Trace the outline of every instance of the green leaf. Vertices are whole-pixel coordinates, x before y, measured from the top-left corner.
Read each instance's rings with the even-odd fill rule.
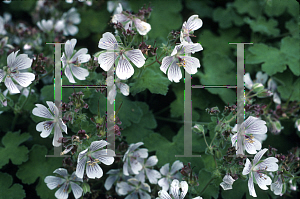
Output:
[[[44,101],[54,101],[54,85],[48,85],[44,86],[41,90],[41,100]]]
[[[285,55],[283,58],[289,67],[290,69],[294,74],[294,75],[299,76],[300,74],[300,69],[299,60],[300,62],[299,53],[300,50],[299,45],[299,38],[285,37],[281,40],[281,46],[280,51]]]
[[[142,70],[142,75],[136,79],[135,78],[135,82],[131,85],[130,90],[130,94],[134,95],[147,89],[151,92],[151,93],[156,94],[166,95],[168,91],[168,87],[170,83],[171,83],[167,77],[159,68],[159,63],[152,65],[145,68],[144,67],[140,70]],[[149,63],[150,63],[154,60],[150,58],[149,62],[147,59],[146,66],[148,62]]]
[[[23,186],[17,183],[16,183],[12,185],[13,181],[13,179],[9,174],[0,172],[0,188],[1,198],[14,199],[21,199],[25,198],[26,194],[24,190],[23,191]]]
[[[265,7],[265,13],[269,16],[279,16],[283,14],[286,9],[287,9],[288,13],[292,15],[293,16],[298,16],[299,14],[299,3],[295,0],[284,0],[286,1],[278,0],[269,0]]]
[[[241,16],[237,14],[236,13],[232,6],[232,4],[227,4],[226,9],[219,7],[214,10],[213,15],[213,20],[217,22],[219,22],[219,26],[222,28],[229,28],[233,26],[234,23],[237,26],[241,26],[244,22]]]
[[[275,28],[278,24],[278,22],[272,18],[267,21],[266,18],[261,16],[255,20],[253,20],[249,18],[245,18],[244,20],[248,25],[249,23],[250,27],[253,31],[254,32],[258,32],[262,34],[264,34],[270,36],[278,36],[280,32],[280,30],[276,28]]]
[[[201,193],[202,191],[210,180],[211,180],[213,176],[212,175],[210,172],[204,169],[201,169],[199,172],[198,176],[199,180],[198,179],[199,186],[195,187],[195,190],[192,189],[193,192],[198,195],[201,194],[201,198],[202,197],[206,199],[210,199],[213,198],[217,199],[219,194],[219,186],[217,186],[214,182],[214,181],[211,182],[202,194]]]
[[[253,44],[255,45],[249,47],[248,49],[250,53],[247,53],[245,59],[247,64],[254,64],[263,63],[262,66],[262,70],[271,76],[279,72],[284,72],[282,71],[286,70],[286,66],[285,62],[283,58],[283,54],[276,48],[263,44]]]
[[[204,56],[203,61],[202,67],[204,68],[204,73],[199,72],[196,74],[199,78],[202,85],[236,85],[236,65],[227,57],[229,56],[222,55],[218,53],[212,53],[212,54]],[[207,90],[211,93],[213,94],[217,94],[220,96],[224,103],[235,103],[236,99],[236,94],[233,90],[226,88],[204,88]]]
[[[2,143],[5,147],[0,147],[0,157],[1,161],[0,164],[0,168],[1,168],[5,165],[11,160],[13,164],[18,165],[19,165],[28,160],[28,148],[25,146],[18,146],[21,144],[26,141],[31,137],[29,133],[24,133],[20,134],[20,131],[16,132],[7,132],[2,139]]]
[[[299,26],[296,20],[295,19],[291,19],[291,20],[286,22],[285,24],[285,28],[289,30],[289,31],[292,36],[292,37],[297,38],[299,38]]]
[[[48,149],[44,146],[38,145],[34,145],[31,149],[29,153],[29,161],[19,166],[19,169],[16,174],[17,177],[22,180],[22,183],[26,184],[30,184],[34,183],[39,178],[39,182],[36,188],[37,193],[42,199],[55,198],[54,195],[55,190],[51,190],[45,185],[47,184],[43,182],[46,176],[52,175],[54,170],[62,166],[62,158],[54,157],[45,157],[47,154]]]
[[[234,1],[234,6],[237,10],[238,13],[242,14],[246,14],[246,13],[252,17],[257,18],[255,17],[261,16],[261,3],[263,2],[259,2],[254,0],[238,0]]]
[[[279,92],[282,99],[286,100],[290,99],[290,101],[300,101],[300,89],[299,91],[300,85],[300,79],[297,79],[294,83],[283,85],[277,87],[278,92]]]
[[[211,18],[213,11],[212,5],[213,3],[211,1],[207,0],[197,1],[191,0],[187,0],[185,1],[186,7],[192,10],[199,15],[200,18],[205,17],[209,17]]]

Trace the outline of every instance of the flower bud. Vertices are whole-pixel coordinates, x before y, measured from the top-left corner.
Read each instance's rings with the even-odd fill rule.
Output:
[[[203,125],[196,124],[196,126],[195,124],[193,128],[192,126],[192,131],[198,135],[202,135],[204,133],[204,129]]]
[[[0,103],[1,107],[3,106],[7,106],[7,100],[5,96],[0,92],[0,97],[1,105]]]
[[[87,182],[83,182],[82,187],[84,195],[85,194],[89,192],[90,193],[91,193],[89,184]]]
[[[255,83],[252,88],[253,90],[253,92],[258,93],[262,92],[264,89],[264,88],[263,84],[259,83]]]

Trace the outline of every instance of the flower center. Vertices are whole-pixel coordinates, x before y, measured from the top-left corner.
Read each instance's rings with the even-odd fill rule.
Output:
[[[55,122],[51,121],[49,121],[43,124],[45,130],[49,131],[51,127],[51,125]]]
[[[90,157],[90,160],[88,161],[87,162],[88,165],[94,167],[97,163],[101,162],[97,159],[94,159]]]
[[[245,135],[245,140],[249,143],[254,143],[253,138],[255,137],[253,135],[247,136],[249,135]]]

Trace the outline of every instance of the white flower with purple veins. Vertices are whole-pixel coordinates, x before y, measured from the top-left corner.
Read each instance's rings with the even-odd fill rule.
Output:
[[[112,88],[109,92],[107,98],[110,102],[110,104],[114,104],[113,103],[117,94],[117,88],[119,89],[121,93],[125,96],[128,96],[129,94],[129,86],[126,84],[121,82],[119,78],[118,77],[115,81],[115,85],[114,82],[114,78],[110,76],[110,77],[107,78],[107,84],[108,86],[112,86]]]
[[[125,181],[126,181],[130,178],[132,177],[126,176],[124,175],[122,170],[120,169],[112,169],[110,170],[105,174],[109,174],[109,176],[106,180],[104,186],[107,189],[105,190],[110,190],[112,186],[115,182],[120,180],[121,179]]]
[[[114,14],[112,18],[112,23],[122,23],[124,26],[125,30],[129,29],[130,31],[132,28],[133,23],[137,30],[140,35],[145,35],[151,30],[151,26],[150,24],[145,22],[133,15],[128,13],[124,14],[122,13],[123,11],[122,5],[119,2],[119,6],[116,8],[117,14]]]
[[[49,136],[53,129],[54,129],[54,131],[53,146],[57,147],[61,145],[62,144],[58,142],[59,137],[63,137],[62,132],[63,130],[66,134],[67,132],[67,127],[59,116],[59,111],[58,109],[53,102],[49,101],[45,101],[49,107],[49,109],[47,109],[44,105],[40,104],[36,104],[37,107],[33,109],[32,114],[33,112],[33,115],[47,119],[49,120],[42,122],[41,122],[37,124],[36,129],[37,131],[42,132],[40,135],[43,139]]]
[[[138,149],[138,147],[144,144],[143,142],[139,142],[135,144],[131,144],[128,149],[124,155],[123,160],[124,164],[123,165],[123,171],[124,175],[128,176],[130,172],[130,174],[139,174],[139,171],[142,170],[143,167],[141,163],[140,162],[143,158],[147,158],[148,156],[148,149]]]
[[[9,89],[10,93],[21,93],[14,82],[18,83],[19,85],[23,87],[27,87],[34,81],[35,77],[36,76],[32,73],[26,72],[21,72],[21,70],[27,69],[31,67],[32,61],[32,59],[28,58],[28,54],[20,54],[18,57],[17,55],[19,51],[15,52],[12,52],[7,58],[7,66],[4,66],[3,69],[4,70],[0,69],[0,83],[3,79],[6,87]]]
[[[228,190],[232,189],[232,184],[233,184],[235,180],[228,174],[226,174],[223,179],[223,182],[220,183],[220,185],[224,190]]]
[[[158,198],[155,199],[184,199],[185,195],[186,196],[188,189],[188,185],[186,181],[182,181],[179,183],[180,182],[176,179],[174,179],[171,184],[171,188],[170,189],[169,194],[164,190],[159,191],[158,194]],[[201,197],[198,196],[198,197],[192,199],[202,199],[202,197]],[[179,189],[181,189],[181,193],[180,191]]]
[[[99,165],[97,164],[101,162],[106,165],[110,165],[114,162],[114,158],[115,154],[113,150],[109,149],[101,149],[104,147],[109,143],[101,139],[101,141],[95,141],[91,143],[90,147],[79,153],[78,157],[76,170],[76,174],[79,178],[83,178],[85,168],[86,166],[86,173],[88,177],[93,179],[97,178],[101,178],[103,175],[103,171]]]
[[[119,60],[118,61],[118,64],[116,68],[116,73],[117,77],[123,80],[130,78],[134,73],[134,69],[129,61],[129,60],[133,63],[139,68],[141,68],[145,63],[145,58],[142,53],[141,50],[137,49],[129,50],[124,48],[122,45],[118,44],[117,40],[116,39],[112,33],[108,32],[104,33],[102,38],[100,39],[98,47],[102,49],[105,49],[106,51],[100,54],[98,58],[98,62],[103,70],[107,71],[114,65],[115,61]]]
[[[275,91],[277,91],[277,85],[275,81],[271,78],[270,78],[268,82],[268,90],[270,90],[273,94],[273,101],[277,104],[281,104],[281,100],[279,94]]]
[[[78,33],[78,27],[73,24],[79,24],[81,21],[79,13],[78,14],[76,10],[73,6],[68,12],[63,14],[62,19],[64,20],[65,28],[64,27],[63,33],[65,36],[72,35],[72,36]]]
[[[148,193],[152,192],[151,191],[150,186],[146,183],[141,182],[138,180],[134,178],[131,178],[126,181],[128,182],[121,182],[117,183],[116,190],[117,194],[120,195],[125,195],[130,194],[124,198],[126,199],[151,199],[151,197]]]
[[[238,130],[236,124],[232,131],[238,132],[231,137],[232,145],[232,146],[236,148],[238,156],[239,155],[244,155],[244,150],[245,150],[250,154],[256,154],[258,149],[259,150],[260,150],[262,146],[261,142],[266,139],[267,135],[266,136],[267,129],[266,122],[260,119],[256,118],[252,116],[249,116],[240,126]],[[238,136],[240,136],[240,139],[238,139]]]
[[[80,67],[81,64],[84,63],[88,62],[91,57],[87,52],[88,52],[87,48],[83,48],[76,52],[74,49],[77,42],[77,40],[75,39],[70,39],[72,40],[67,40],[65,44],[65,52],[61,58],[66,77],[67,77],[70,83],[76,83],[73,77],[73,74],[77,79],[81,80],[85,80],[85,79],[89,74],[88,70]]]
[[[282,176],[278,175],[280,176],[277,176],[277,180],[273,183],[272,183],[270,187],[274,194],[277,195],[282,195],[283,187]]]
[[[197,52],[203,50],[202,46],[198,43],[192,44],[194,43],[189,43],[185,42],[181,44],[176,46],[175,47],[171,55],[163,58],[162,63],[160,70],[164,72],[166,74],[168,68],[168,78],[170,81],[179,82],[182,77],[181,69],[181,65],[189,74],[193,74],[197,73],[197,68],[200,68],[200,63],[198,59],[190,56],[187,54]]]
[[[263,73],[260,71],[256,73],[256,80],[253,82],[251,78],[249,73],[246,73],[244,76],[245,87],[250,90],[251,90],[253,86],[255,83],[259,83],[259,84],[263,85],[267,82],[268,76],[266,73]]]
[[[153,156],[149,157],[145,163],[145,159],[142,159],[141,163],[142,165],[142,170],[140,170],[138,175],[135,176],[135,178],[142,182],[145,182],[145,173],[148,179],[151,184],[157,184],[158,179],[161,178],[161,174],[157,171],[155,169],[151,169],[157,164],[158,160],[157,158],[154,154]]]
[[[23,95],[27,98],[29,94],[29,89],[18,85],[16,85],[19,90],[20,90],[22,95]],[[14,93],[9,92],[9,91],[7,88],[4,92],[3,90],[3,95],[6,96],[7,96],[8,92],[10,95],[16,94]],[[32,89],[31,92],[32,93],[36,92]]]
[[[44,20],[42,20],[39,22],[37,22],[37,26],[40,27],[38,28],[44,32],[49,32],[53,29],[54,25],[53,24],[53,20],[49,19],[49,20],[42,19]]]
[[[182,30],[181,29],[180,39],[181,43],[185,42],[192,43],[192,40],[190,39],[190,35],[194,33],[192,32],[202,27],[203,23],[201,19],[197,16],[199,15],[191,15],[193,16],[189,17],[188,21],[183,23]]]
[[[254,182],[256,182],[261,189],[266,190],[269,188],[265,185],[271,185],[272,181],[270,177],[267,174],[268,172],[273,171],[277,171],[278,169],[278,159],[274,157],[270,157],[264,160],[260,161],[260,160],[264,154],[268,149],[264,149],[260,151],[254,156],[254,158],[252,164],[251,163],[249,159],[247,158],[242,174],[244,175],[248,175],[249,174],[248,186],[249,190],[249,194],[254,197],[257,197],[254,187]],[[254,181],[253,177],[254,178],[256,179]]]
[[[55,193],[55,197],[59,199],[67,199],[68,197],[68,195],[71,191],[72,189],[73,194],[76,199],[80,198],[82,195],[83,189],[77,184],[74,182],[83,182],[82,178],[78,178],[75,174],[75,171],[70,177],[66,169],[62,168],[58,168],[60,169],[56,169],[53,173],[59,174],[62,177],[51,176],[47,176],[44,181],[49,189],[53,190],[54,189],[58,187],[60,187]],[[71,189],[69,189],[69,187],[71,184]]]
[[[169,163],[165,164],[162,168],[161,166],[160,173],[162,174],[163,178],[162,178],[158,181],[158,185],[164,190],[167,191],[169,190],[169,186],[171,183],[173,179],[179,179],[181,177],[179,172],[177,171],[183,168],[183,163],[178,160],[177,160],[172,164],[171,169],[170,171],[169,168]]]

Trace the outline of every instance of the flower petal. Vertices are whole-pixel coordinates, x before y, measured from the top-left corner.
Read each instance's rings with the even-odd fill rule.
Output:
[[[243,170],[242,174],[245,175],[249,174],[251,171],[251,170],[252,165],[249,159],[247,157],[246,161],[245,166]]]
[[[62,143],[59,143],[58,141],[60,137],[63,137],[62,132],[58,123],[55,123],[54,130],[54,135],[53,142],[52,142],[55,147],[61,146]]]
[[[184,165],[183,164],[183,163],[178,160],[176,160],[172,165],[170,173],[173,174],[179,170],[182,169]]]
[[[18,50],[18,51],[10,53],[7,58],[7,66],[11,68],[12,66],[13,68],[13,64],[15,60],[17,55],[20,50]]]
[[[110,165],[113,164],[114,160],[114,157],[113,156],[115,155],[113,150],[108,149],[104,149],[100,151],[98,151],[93,153],[92,155],[101,162],[106,165]]]
[[[130,63],[127,59],[121,56],[119,60],[118,65],[116,69],[116,74],[119,79],[124,80],[125,80],[131,77],[134,73],[134,69]]]
[[[250,116],[243,122],[245,129],[246,127],[245,133],[248,134],[263,134],[267,132],[267,129],[266,122],[262,120],[252,116]]]
[[[134,23],[140,35],[145,35],[151,30],[151,26],[150,24],[143,21],[137,18],[135,20],[134,18]]]
[[[117,84],[120,89],[120,91],[124,96],[128,96],[129,94],[129,89],[130,89],[128,85],[124,83],[120,83],[118,84]]]
[[[71,72],[69,64],[67,66],[66,64],[65,71],[64,69],[65,74],[68,79],[70,83],[76,83]]]
[[[283,184],[281,180],[281,177],[277,177],[279,178],[275,181],[277,182],[272,183],[270,187],[271,189],[271,191],[273,191],[275,195],[280,195],[282,192]]]
[[[36,129],[36,130],[40,132],[41,131],[43,132],[39,135],[43,138],[45,138],[49,136],[52,131],[53,127],[54,126],[52,122],[46,121],[42,122],[41,122],[37,124]]]
[[[19,89],[17,87],[10,77],[7,76],[5,79],[4,83],[7,88],[8,88],[9,92],[13,94],[14,93],[20,93]]]
[[[71,24],[67,25],[65,29],[64,30],[64,34],[65,36],[69,35],[73,35],[72,36],[78,33],[78,27],[74,25],[69,25]]]
[[[186,196],[188,189],[188,185],[186,181],[181,181],[180,185],[182,192],[181,190],[180,198],[184,198]]]
[[[0,69],[0,81],[1,83],[6,74],[6,72]]]
[[[271,185],[272,181],[270,177],[265,174],[254,172],[254,176],[257,183],[260,188],[264,190],[268,190],[268,187],[265,185]]]
[[[160,199],[172,199],[170,196],[165,190],[162,190],[158,192],[158,195]]]
[[[81,80],[85,80],[85,79],[89,74],[88,70],[87,69],[75,66],[74,66],[72,63],[70,67],[73,74],[77,79]]]
[[[179,181],[176,179],[174,179],[171,184],[170,193],[170,195],[171,193],[173,197],[178,198],[179,194],[179,187],[180,189]]]
[[[256,165],[265,153],[268,149],[265,148],[265,149],[260,150],[254,157],[253,161],[253,165]]]
[[[113,176],[109,176],[106,180],[104,186],[106,190],[110,190],[113,184],[117,181],[118,177],[119,176],[114,175]]]
[[[220,185],[223,189],[224,190],[228,190],[232,189],[232,184],[224,183],[226,182],[221,182]]]
[[[76,45],[77,41],[77,39],[70,39],[72,40],[67,40],[65,44],[65,51],[67,59],[70,59],[73,53],[75,45]]]
[[[265,84],[266,83],[268,78],[268,74],[267,73],[263,73],[260,71],[256,73],[256,83],[260,83]]]
[[[70,182],[71,188],[75,198],[77,199],[81,197],[82,195],[83,189],[77,184],[73,182]]]
[[[132,159],[130,159],[130,163],[131,169],[134,174],[138,174],[141,169],[142,171],[142,167],[141,163],[136,160]]]
[[[116,39],[112,33],[108,32],[107,32],[103,34],[102,37],[99,42],[98,47],[102,49],[111,50],[113,50],[117,48],[118,47],[118,43]]]
[[[277,104],[281,104],[281,100],[277,92],[275,92],[273,96],[273,101]]]
[[[150,183],[153,184],[157,184],[157,181],[160,177],[161,179],[161,174],[157,171],[153,169],[149,169],[147,168],[145,169],[147,177],[148,178]]]
[[[182,77],[182,74],[179,66],[178,66],[176,62],[173,62],[169,68],[168,71],[168,78],[171,82],[173,81],[177,83],[179,82]]]
[[[83,182],[83,179],[78,177],[77,175],[76,177],[76,172],[73,172],[70,178],[72,181],[76,181]]]
[[[88,177],[89,178],[93,179],[97,178],[101,178],[103,175],[103,171],[99,165],[97,164],[91,165],[87,164],[86,172]]]
[[[62,178],[53,176],[47,176],[44,180],[44,181],[49,189],[51,190],[55,189],[58,185],[60,185],[66,181]]]
[[[250,90],[251,90],[251,89],[253,85],[253,83],[249,73],[246,73],[244,76],[243,81],[244,79],[245,87]]]
[[[139,68],[142,67],[145,63],[146,58],[143,55],[141,51],[142,50],[136,49],[132,50],[130,50],[125,52],[125,54],[129,59],[134,64]]]
[[[68,197],[68,190],[69,184],[65,183],[55,192],[55,197],[61,199],[67,199]]]
[[[263,169],[268,168],[265,170],[270,171],[277,171],[278,169],[278,163],[277,165],[278,159],[274,157],[270,157],[264,160],[260,163],[255,166],[255,168],[259,169],[257,168]]]
[[[68,173],[66,169],[62,168],[60,168],[56,169],[53,173],[55,173],[60,175],[64,177],[68,176]]]
[[[117,94],[116,86],[114,84],[112,88],[110,89],[112,90],[109,90],[107,98],[109,100],[110,104],[113,104]]]
[[[257,197],[254,187],[253,178],[252,172],[249,177],[248,184],[249,194],[254,197]]]
[[[254,138],[250,139],[252,138],[249,138],[244,140],[245,150],[250,154],[255,154],[258,152],[255,150],[260,150],[262,146],[260,142]]]
[[[25,69],[30,68],[33,60],[29,58],[27,54],[20,54],[20,55],[16,57],[12,65],[10,66],[11,70],[21,70]]]
[[[181,57],[183,61],[184,66],[183,64],[185,70],[190,74],[194,74],[197,73],[197,68],[200,68],[200,64],[199,59],[198,59],[194,57],[184,56],[182,57]]]
[[[141,149],[140,149],[134,152],[133,155],[135,157],[143,158],[147,158],[148,156],[148,149],[143,148]]]
[[[157,156],[153,155],[154,156],[149,157],[146,162],[145,165],[146,166],[148,167],[153,166],[157,164],[158,160]]]
[[[169,172],[169,163],[165,164],[164,166],[162,166],[160,170],[161,174],[165,175],[166,176]],[[173,164],[174,166],[175,161]]]
[[[235,180],[230,176],[232,175],[226,174],[223,179],[224,182],[231,185],[233,184]]]
[[[161,178],[160,181],[159,179],[157,184],[161,187],[162,187],[162,190],[168,191],[169,187],[169,183],[170,183],[168,179],[166,178]]]
[[[166,72],[168,68],[172,63],[174,61],[174,57],[172,56],[168,56],[164,57],[162,61],[162,65],[160,66],[160,70],[164,72],[166,75]]]
[[[184,27],[190,31],[193,31],[198,29],[202,27],[203,23],[201,19],[197,16],[199,15],[191,15],[193,16],[189,17],[188,22],[187,20],[186,27]]]
[[[44,118],[53,119],[54,119],[53,115],[50,112],[44,105],[40,104],[35,104],[37,107],[34,108],[32,112],[33,115]]]
[[[103,147],[108,145],[108,142],[104,141],[105,140],[101,140],[99,141],[95,141],[91,143],[90,147],[90,151],[95,151],[100,149],[103,148]]]
[[[98,63],[99,63],[101,68],[105,71],[107,71],[112,67],[115,62],[115,61],[118,57],[118,54],[113,52],[103,52],[105,53],[101,53],[98,58]]]
[[[35,80],[35,75],[33,73],[23,72],[24,73],[20,73],[13,76],[13,78],[17,83],[23,87],[28,87],[32,82],[33,81]]]
[[[87,158],[83,152],[87,150],[87,149],[81,152],[80,153],[78,157],[78,161],[76,169],[76,173],[75,173],[79,178],[83,178],[85,166],[87,159]]]

